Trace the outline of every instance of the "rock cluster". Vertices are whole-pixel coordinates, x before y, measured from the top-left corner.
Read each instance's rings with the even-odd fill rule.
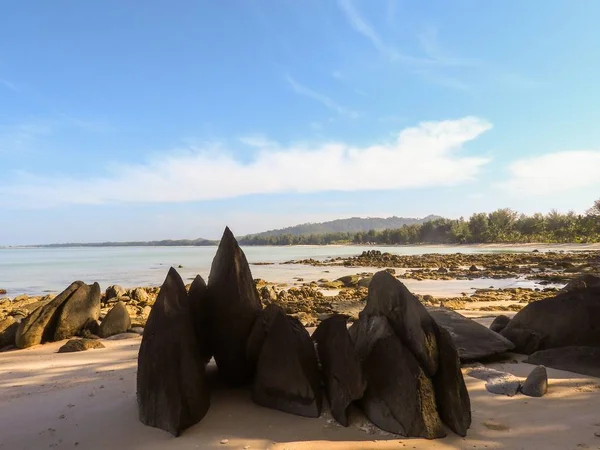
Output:
[[[414,296],[387,271],[376,274],[370,284],[367,304],[358,321],[348,330],[345,316],[336,315],[322,322],[311,337],[300,321],[274,302],[270,302],[263,308],[245,257],[230,230],[226,229],[213,262],[207,286],[200,277],[194,281],[188,293],[175,269],[171,269],[158,295],[145,328],[138,358],[137,394],[140,420],[145,424],[163,429],[176,436],[186,428],[201,420],[208,410],[210,393],[205,378],[205,369],[209,358],[214,357],[220,378],[230,386],[252,385],[252,400],[262,406],[308,417],[320,417],[323,401],[321,387],[323,383],[335,419],[348,426],[351,404],[359,405],[374,424],[385,430],[406,436],[441,437],[446,435],[446,426],[461,436],[465,435],[471,423],[470,403],[462,375],[457,351],[448,332],[437,324]]]

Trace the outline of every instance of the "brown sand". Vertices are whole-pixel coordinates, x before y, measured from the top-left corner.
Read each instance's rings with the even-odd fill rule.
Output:
[[[137,419],[135,392],[136,357],[140,338],[120,341],[103,341],[108,348],[69,354],[56,354],[62,342],[0,354],[0,450],[62,448],[101,449],[281,449],[460,449],[475,448],[530,449],[564,449],[600,448],[600,409],[600,380],[550,369],[550,391],[544,398],[531,398],[520,395],[511,398],[489,394],[484,387],[484,382],[467,376],[465,378],[472,400],[473,424],[466,440],[450,433],[447,439],[434,441],[401,438],[380,431],[368,423],[358,411],[354,411],[350,427],[344,428],[336,424],[326,411],[319,419],[303,418],[264,408],[251,403],[249,390],[228,390],[215,386],[210,411],[201,423],[189,429],[180,438],[173,438],[165,432],[142,425]],[[523,363],[493,364],[495,368],[525,377],[533,367]]]

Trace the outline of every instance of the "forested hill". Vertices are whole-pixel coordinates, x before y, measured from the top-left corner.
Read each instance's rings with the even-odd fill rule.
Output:
[[[400,228],[405,225],[421,224],[430,221],[436,220],[442,217],[434,215],[430,215],[422,219],[416,218],[391,217],[383,218],[370,217],[366,218],[355,217],[344,219],[338,219],[331,221],[319,223],[307,223],[281,229],[277,229],[246,236],[242,239],[261,238],[286,235],[295,236],[321,235],[332,233],[348,233],[367,232],[371,230],[377,231]]]
[[[145,241],[113,242],[81,243],[63,243],[43,245],[35,246],[38,247],[50,248],[73,247],[117,247],[140,246],[213,246],[218,244],[218,241],[214,241],[201,238],[192,240],[188,239],[175,240]]]

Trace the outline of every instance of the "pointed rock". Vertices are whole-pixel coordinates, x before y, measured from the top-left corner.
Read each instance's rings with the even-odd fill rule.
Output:
[[[20,322],[16,335],[16,346],[19,348],[25,348],[43,343],[53,339],[58,321],[58,314],[61,308],[71,295],[85,284],[80,281],[75,281],[69,287],[59,294],[50,302],[36,309]]]
[[[208,282],[208,306],[211,316],[210,333],[214,356],[221,377],[229,385],[242,385],[251,381],[254,368],[246,359],[246,342],[254,322],[262,307],[247,260],[230,230],[226,228],[213,261]]]
[[[369,287],[369,293],[366,306],[363,311],[367,315],[381,315],[387,318],[396,335],[400,338],[403,344],[409,348],[429,376],[433,376],[437,370],[438,358],[438,351],[435,333],[435,323],[425,308],[415,296],[398,280],[386,271],[380,271],[374,275]]]
[[[354,347],[347,329],[346,316],[336,315],[321,322],[311,337],[317,342],[317,351],[324,375],[326,388],[332,415],[342,426],[348,426],[348,408],[353,401],[361,399],[366,387],[366,383],[363,377],[360,359]]]
[[[453,339],[448,330],[441,326],[437,326],[437,339],[440,358],[437,371],[433,378],[433,383],[436,397],[437,409],[442,420],[452,431],[461,436],[465,437],[471,424],[471,415],[470,398],[464,380],[460,365],[459,354],[454,344]]]
[[[200,354],[195,331],[192,321],[190,302],[183,281],[175,269],[171,268],[162,286],[150,313],[143,335],[138,357],[137,386],[137,400],[140,421],[147,425],[165,430],[175,436],[179,435],[182,431],[200,421],[209,409],[209,393],[205,378],[205,366]]]
[[[309,417],[320,417],[322,401],[317,359],[312,341],[307,331],[297,319],[286,316],[281,310],[275,312],[262,346],[258,360],[252,394],[253,401],[259,405],[298,415]]]
[[[467,318],[456,312],[445,308],[428,308],[427,310],[436,323],[448,331],[460,358],[461,361],[474,361],[502,354],[513,349],[515,345],[504,337],[471,319]]]
[[[274,320],[279,314],[285,315],[285,311],[279,306],[275,304],[269,304],[259,314],[254,322],[253,326],[247,340],[246,349],[246,357],[249,363],[254,367],[256,366],[265,340],[270,330]]]
[[[597,320],[600,316],[600,287],[595,287],[563,292],[554,297],[537,301],[529,304],[519,311],[500,333],[515,344],[515,351],[519,353],[530,354],[535,351],[568,346],[598,346],[600,341],[600,327]]]
[[[124,303],[120,301],[115,304],[115,305],[108,313],[102,321],[98,330],[98,336],[102,338],[107,338],[114,335],[126,332],[131,326],[131,319]]]
[[[203,360],[208,363],[212,357],[213,353],[210,332],[210,317],[208,294],[207,286],[203,278],[198,274],[190,286],[188,294],[190,302],[190,306],[192,311],[193,321],[199,347],[200,354]]]
[[[64,302],[61,308],[57,311],[58,315],[56,329],[52,340],[57,341],[75,336],[83,329],[89,321],[95,321],[99,319],[100,313],[100,288],[97,282],[91,285],[83,284]]]

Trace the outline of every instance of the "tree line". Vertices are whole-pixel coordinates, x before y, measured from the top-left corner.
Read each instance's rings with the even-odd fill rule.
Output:
[[[448,219],[442,218],[419,224],[412,224],[393,229],[371,230],[364,232],[341,232],[321,234],[295,235],[285,234],[274,236],[248,236],[240,239],[241,245],[296,245],[355,244],[380,244],[391,245],[414,244],[519,243],[589,243],[600,242],[600,198],[585,214],[561,213],[554,210],[547,214],[538,213],[531,215],[520,214],[508,208],[499,209],[490,213],[475,213],[468,219]]]

